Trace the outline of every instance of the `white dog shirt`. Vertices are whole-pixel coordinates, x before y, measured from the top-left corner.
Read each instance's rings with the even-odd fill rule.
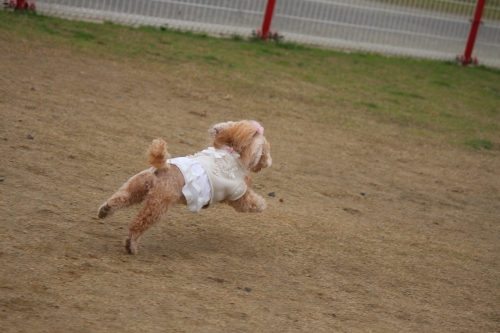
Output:
[[[185,180],[185,184],[182,191],[186,199],[189,211],[193,212],[197,212],[203,207],[208,204],[213,204],[225,199],[236,200],[243,196],[246,191],[247,187],[244,181],[245,171],[238,162],[239,154],[229,150],[216,149],[210,146],[209,148],[197,153],[193,156],[175,158],[167,160],[167,163],[176,165],[182,173]]]

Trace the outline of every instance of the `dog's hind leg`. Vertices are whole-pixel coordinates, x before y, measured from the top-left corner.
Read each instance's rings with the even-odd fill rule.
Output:
[[[165,217],[170,209],[183,198],[181,190],[184,185],[184,180],[179,171],[179,176],[163,179],[169,182],[157,184],[155,188],[150,191],[145,201],[145,205],[138,215],[132,222],[129,228],[129,234],[125,243],[125,247],[128,253],[133,254],[137,254],[138,245],[140,238],[146,231]]]
[[[140,203],[144,200],[153,184],[153,169],[149,169],[143,171],[129,179],[124,185],[103,204],[98,208],[98,217],[101,219],[111,215],[116,211],[122,208],[131,206]]]

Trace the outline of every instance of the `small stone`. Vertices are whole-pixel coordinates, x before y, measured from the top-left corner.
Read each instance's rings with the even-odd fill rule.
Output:
[[[364,192],[360,192],[360,194],[364,196],[366,193]]]
[[[28,139],[33,140],[34,138],[30,133],[27,137]]]
[[[119,229],[123,229],[123,226],[119,226]]]
[[[272,197],[275,197],[275,192],[269,192],[268,195]]]
[[[4,178],[0,178],[0,182],[3,182],[4,180]]]
[[[34,91],[36,90],[35,87],[31,87],[31,90]]]
[[[283,203],[284,201],[284,200],[280,198],[279,201],[279,202]]]
[[[190,147],[191,145],[192,147],[193,143],[188,141],[187,143]]]
[[[244,290],[248,292],[251,292],[253,290],[249,287],[244,287]]]
[[[208,279],[212,279],[212,275],[208,275],[207,277]]]

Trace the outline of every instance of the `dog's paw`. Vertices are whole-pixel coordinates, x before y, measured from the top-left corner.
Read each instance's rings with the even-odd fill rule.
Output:
[[[98,215],[99,219],[102,219],[106,217],[110,214],[111,208],[108,204],[106,201],[103,205],[102,204],[98,210]]]
[[[261,213],[267,209],[267,204],[265,200],[263,198],[262,200],[249,208],[249,212],[260,213]]]
[[[266,200],[256,193],[252,198],[252,200],[249,200],[247,204],[248,204],[247,210],[248,212],[257,213],[261,213],[266,210],[267,206],[267,204]]]
[[[258,204],[256,208],[256,212],[259,212],[260,213],[266,210],[267,208],[267,201],[266,203],[265,199],[261,199],[263,200]]]
[[[125,248],[128,253],[133,255],[137,254],[137,242],[134,242],[132,239],[128,238],[125,241]]]

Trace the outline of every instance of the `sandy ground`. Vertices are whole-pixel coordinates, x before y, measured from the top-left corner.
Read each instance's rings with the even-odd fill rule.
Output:
[[[0,40],[1,177],[0,323],[4,332],[500,332],[500,152],[481,152],[409,136],[395,126],[364,122],[355,129],[309,120],[307,111],[316,107],[283,92],[273,98],[231,94],[211,84],[194,68],[157,67],[76,54],[62,48]],[[96,219],[96,210],[127,178],[147,167],[145,153],[153,137],[164,137],[173,156],[181,156],[204,149],[208,127],[217,121],[255,119],[261,122],[272,145],[273,166],[254,177],[254,189],[268,200],[268,210],[261,214],[239,214],[222,204],[194,215],[181,205],[143,238],[137,256],[126,255],[123,244],[128,224],[138,209],[128,209],[104,221]]]

